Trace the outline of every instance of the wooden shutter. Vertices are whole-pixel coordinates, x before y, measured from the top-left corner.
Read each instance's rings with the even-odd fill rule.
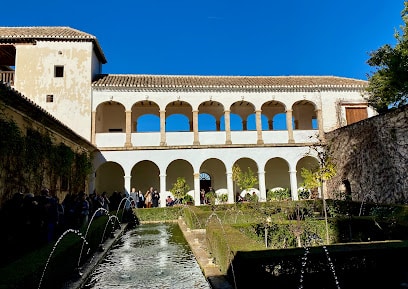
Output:
[[[346,107],[346,115],[347,125],[360,121],[364,119],[367,119],[368,116],[367,112],[367,108],[363,107],[364,108],[358,107]]]

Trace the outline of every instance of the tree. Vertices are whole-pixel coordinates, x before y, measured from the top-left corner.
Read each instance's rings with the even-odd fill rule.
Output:
[[[318,166],[310,170],[302,168],[301,172],[301,176],[304,178],[303,187],[307,189],[311,189],[319,187],[321,188],[324,214],[325,218],[326,236],[326,243],[329,244],[329,237],[327,215],[326,202],[326,198],[324,194],[324,183],[328,180],[332,178],[336,175],[336,168],[334,164],[330,155],[330,148],[324,148],[321,144],[311,145],[310,149],[316,151],[319,162]]]
[[[242,171],[240,167],[238,165],[234,165],[233,169],[233,173],[232,177],[233,179],[238,185],[241,190],[248,190],[252,188],[257,184],[258,184],[258,180],[251,168],[249,166],[247,171]]]
[[[183,200],[186,196],[190,188],[190,187],[187,183],[184,177],[178,177],[176,183],[174,183],[172,189],[170,190],[175,197],[176,198],[180,200]]]
[[[368,76],[368,85],[367,90],[370,94],[369,99],[369,104],[375,108],[379,112],[383,112],[393,107],[400,107],[408,103],[408,30],[407,26],[408,20],[408,1],[404,1],[404,8],[401,13],[404,24],[400,27],[402,32],[396,31],[394,35],[397,41],[397,43],[394,48],[387,44],[381,47],[377,50],[370,53],[370,57],[367,63],[371,66],[376,68],[375,72]]]

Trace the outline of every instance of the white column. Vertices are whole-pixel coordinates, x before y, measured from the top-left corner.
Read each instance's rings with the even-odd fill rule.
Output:
[[[194,173],[194,202],[195,206],[200,206],[200,186],[199,173]]]
[[[125,174],[124,179],[125,186],[124,184],[125,190],[125,192],[124,192],[127,199],[130,195],[129,193],[131,189],[131,176],[126,176]],[[125,206],[127,208],[131,207],[130,206],[130,202],[128,201],[126,201]]]
[[[297,181],[296,170],[289,171],[290,177],[291,192],[292,196],[292,200],[298,200],[297,183]]]
[[[227,175],[227,180],[228,198],[228,203],[231,204],[235,203],[235,194],[233,186],[232,171],[228,171],[226,175]]]
[[[260,195],[260,199],[259,201],[265,202],[266,200],[266,194],[265,177],[265,171],[259,171],[258,173],[259,187]]]
[[[167,199],[166,190],[166,174],[161,174],[159,175],[160,179],[160,207],[165,207],[166,205],[166,197]]]

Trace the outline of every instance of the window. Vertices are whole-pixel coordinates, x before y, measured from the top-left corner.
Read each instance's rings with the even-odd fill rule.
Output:
[[[210,175],[204,172],[202,173],[200,173],[200,180],[211,180],[211,179]]]
[[[346,115],[347,125],[366,119],[368,117],[367,108],[365,107],[346,107]]]
[[[53,95],[46,95],[46,101],[47,103],[52,102],[53,102]]]
[[[64,77],[64,66],[54,66],[54,77]]]

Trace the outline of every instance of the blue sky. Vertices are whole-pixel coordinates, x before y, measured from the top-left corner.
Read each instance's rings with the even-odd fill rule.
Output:
[[[103,66],[103,73],[128,74],[243,75],[331,75],[348,77],[366,80],[372,68],[367,65],[368,53],[385,44],[395,45],[394,31],[402,24],[401,13],[404,1],[390,0],[349,0],[337,1],[325,0],[295,1],[259,0],[246,1],[240,0],[163,0],[65,1],[15,1],[1,16],[0,26],[68,26],[96,35],[109,62]]]

